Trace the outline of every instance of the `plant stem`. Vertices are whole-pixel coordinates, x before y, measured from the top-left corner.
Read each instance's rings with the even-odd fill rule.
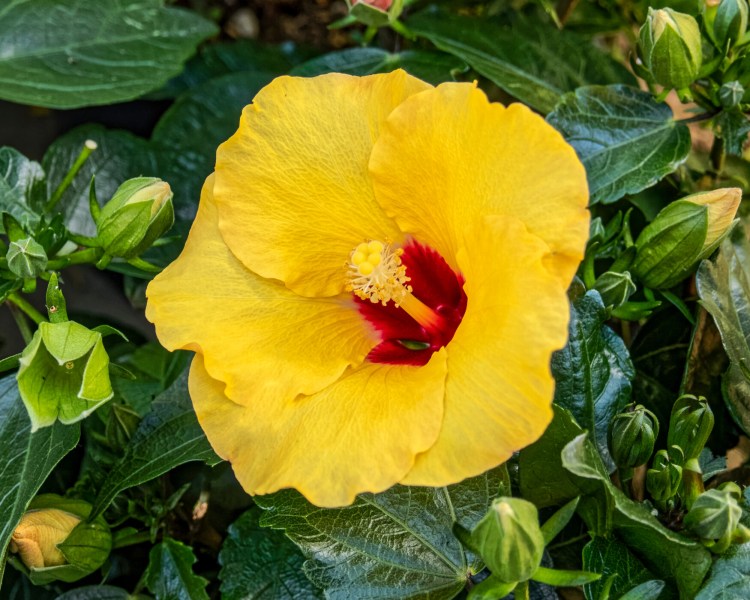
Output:
[[[100,248],[96,247],[80,251],[58,258],[49,261],[47,265],[47,270],[59,270],[68,266],[78,264],[91,264],[96,263],[101,257],[104,251]]]
[[[23,313],[15,304],[8,302],[7,305],[13,318],[16,323],[26,345],[28,345],[31,341],[33,334]]]
[[[73,180],[78,172],[91,154],[97,147],[97,143],[92,140],[86,140],[80,153],[72,166],[62,181],[54,191],[48,202],[44,208],[44,212],[50,212],[55,207],[62,197],[62,196]]]
[[[35,308],[26,300],[16,292],[9,294],[7,299],[10,302],[22,311],[38,325],[39,324],[48,320]]]
[[[721,137],[715,137],[710,153],[711,164],[717,177],[721,174],[724,168],[726,156],[726,151],[724,141]]]
[[[529,591],[529,581],[524,581],[517,584],[514,590],[514,596],[515,600],[530,600]]]

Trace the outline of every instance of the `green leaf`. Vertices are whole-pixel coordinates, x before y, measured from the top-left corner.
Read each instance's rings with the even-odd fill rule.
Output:
[[[472,587],[468,595],[468,600],[496,600],[504,598],[512,592],[517,582],[505,582],[501,581],[494,576],[490,575],[478,584]]]
[[[91,2],[87,0],[6,0],[0,12],[0,31],[4,31],[3,50],[0,54],[0,97],[15,102],[58,108],[72,108],[130,100],[158,87],[180,71],[183,63],[194,51],[198,43],[215,32],[215,26],[193,12],[163,7],[163,0],[111,0],[104,2]]]
[[[575,498],[556,511],[541,527],[544,540],[546,546],[561,532],[570,521],[577,509],[579,498]]]
[[[669,105],[655,102],[650,94],[625,85],[586,86],[564,96],[553,112],[548,115],[547,121],[558,129],[577,152],[586,169],[592,204],[614,202],[626,194],[636,193],[652,185],[673,171],[686,160],[691,146],[690,134],[686,125],[675,122]]]
[[[654,579],[653,575],[633,554],[626,545],[614,538],[607,538],[596,536],[583,548],[583,568],[589,571],[597,572],[602,574],[602,578],[598,581],[585,585],[583,589],[587,600],[598,600],[603,590],[605,583],[610,576],[615,575],[610,592],[610,597],[616,599],[641,583]]]
[[[295,600],[299,598],[323,598],[322,592],[315,587],[302,571],[304,558],[295,545],[280,532],[260,527],[259,522],[261,511],[256,506],[246,512],[230,526],[219,556],[219,562],[222,566],[219,576],[223,600]]]
[[[192,548],[170,538],[165,538],[163,542],[153,547],[149,554],[149,564],[144,575],[146,586],[155,596],[157,600],[208,600],[208,595],[205,590],[208,580],[193,574],[192,566],[196,561]]]
[[[729,110],[724,110],[715,118],[714,122],[715,126],[718,130],[717,134],[724,140],[725,149],[730,155],[741,156],[744,144],[747,139],[750,132],[750,121],[747,117],[739,108]]]
[[[565,348],[555,353],[552,358],[551,367],[556,382],[555,393],[555,403],[569,410],[579,424],[591,432],[606,466],[611,472],[615,467],[608,450],[607,435],[611,419],[623,409],[630,399],[631,391],[631,381],[635,373],[627,348],[621,338],[605,325],[609,317],[598,291],[592,290],[572,302],[568,342]]]
[[[23,154],[10,147],[0,147],[0,213],[5,212],[9,213],[28,231],[35,228],[39,221],[39,216],[35,210],[34,200],[38,200],[43,192],[44,182],[44,172],[39,164],[26,158]],[[0,221],[0,233],[4,232],[1,219]]]
[[[91,138],[98,146],[88,159],[63,195],[57,209],[64,215],[66,226],[75,233],[85,236],[95,236],[96,228],[89,211],[89,188],[92,176],[96,174],[96,191],[100,204],[106,203],[123,181],[135,177],[156,175],[158,171],[155,156],[147,141],[126,132],[110,130],[94,125],[87,125],[75,129],[57,139],[48,149],[42,161],[43,167],[47,174],[47,190],[50,195],[65,177],[79,154],[86,140]],[[175,198],[175,207],[177,211],[180,198]]]
[[[59,423],[31,434],[31,422],[20,398],[14,375],[0,379],[0,454],[3,458],[3,465],[0,469],[0,514],[4,515],[0,523],[0,582],[2,578],[7,548],[12,534],[26,508],[58,462],[78,444],[80,432],[79,425],[63,425]]]
[[[683,597],[693,598],[712,563],[710,553],[700,544],[670,530],[660,523],[646,506],[632,501],[613,485],[593,445],[583,433],[568,443],[562,452],[563,467],[580,478],[582,487],[596,485],[590,496],[582,499],[580,513],[591,530],[599,534],[614,532],[643,563],[648,568],[659,577],[667,581],[674,581]]]
[[[385,73],[401,68],[414,76],[434,84],[454,80],[453,73],[467,70],[467,65],[460,59],[449,54],[418,50],[409,50],[398,53],[390,53],[382,49],[371,47],[353,48],[329,53],[306,62],[291,70],[290,75],[310,77],[332,72],[338,72],[361,76],[377,73]]]
[[[601,576],[600,574],[586,571],[560,570],[540,566],[531,578],[535,581],[557,587],[570,587],[582,585],[598,580]]]
[[[91,519],[106,509],[117,494],[126,489],[153,479],[181,464],[191,461],[204,461],[212,465],[219,462],[197,421],[187,390],[187,371],[153,402],[151,411],[141,422],[124,450],[124,455],[109,471],[100,488],[92,510]]]
[[[287,73],[291,68],[309,57],[311,51],[300,48],[289,42],[273,46],[252,40],[237,40],[230,42],[213,43],[202,48],[198,55],[189,60],[180,74],[171,80],[161,89],[150,94],[148,99],[159,98],[174,98],[182,93],[196,88],[210,80],[232,73],[241,72],[264,73],[271,77]]]
[[[440,49],[464,60],[474,69],[506,92],[543,113],[553,109],[563,94],[584,85],[632,81],[632,76],[620,65],[598,50],[586,39],[543,23],[520,20],[510,28],[490,19],[481,19],[453,15],[428,9],[408,19],[407,25],[411,31],[429,40]]]
[[[621,597],[620,600],[656,600],[662,597],[662,592],[665,588],[665,582],[661,580],[650,580],[639,585],[633,588]]]
[[[740,600],[750,597],[750,543],[732,546],[716,560],[703,586],[694,600]]]
[[[132,596],[125,590],[117,587],[105,585],[91,585],[74,589],[60,595],[56,596],[56,600],[134,600],[140,596]]]
[[[722,342],[730,361],[730,366],[724,378],[725,399],[735,421],[746,433],[750,432],[750,351],[750,243],[747,238],[748,226],[742,221],[722,244],[719,252],[713,261],[704,261],[699,268],[696,283],[702,305],[712,316],[721,334]]]
[[[283,530],[297,544],[308,559],[304,565],[305,572],[317,586],[324,588],[328,600],[342,600],[350,598],[416,598],[451,599],[464,588],[467,578],[473,571],[461,545],[451,532],[455,522],[471,530],[484,514],[491,501],[500,491],[502,475],[498,469],[446,488],[437,488],[396,486],[380,494],[362,494],[351,507],[336,509],[321,509],[310,504],[297,492],[288,490],[254,498],[265,511],[260,524]]]

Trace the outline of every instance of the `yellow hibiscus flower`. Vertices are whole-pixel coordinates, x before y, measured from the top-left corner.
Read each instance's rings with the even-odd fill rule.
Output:
[[[584,170],[573,150],[554,129],[524,106],[492,104],[474,84],[448,83],[433,87],[401,71],[364,77],[331,74],[309,79],[282,76],[263,89],[243,112],[238,131],[217,150],[216,172],[205,182],[198,213],[182,255],[149,284],[147,315],[165,348],[195,350],[188,386],[198,418],[217,454],[231,462],[239,482],[252,495],[293,487],[319,506],[349,505],[359,492],[380,492],[395,484],[442,486],[482,473],[538,438],[550,420],[554,385],[549,366],[551,353],[566,342],[569,309],[565,292],[582,257],[588,233],[587,188]]]

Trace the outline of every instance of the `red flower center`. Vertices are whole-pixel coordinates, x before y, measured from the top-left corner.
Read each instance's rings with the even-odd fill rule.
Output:
[[[366,359],[376,363],[401,364],[422,366],[429,361],[433,353],[449,343],[460,323],[466,310],[467,298],[463,288],[464,278],[450,267],[438,252],[413,240],[404,245],[400,258],[408,276],[413,295],[440,316],[439,325],[433,328],[425,328],[392,301],[384,305],[354,296],[360,312],[374,327],[380,335],[382,341],[370,351]]]

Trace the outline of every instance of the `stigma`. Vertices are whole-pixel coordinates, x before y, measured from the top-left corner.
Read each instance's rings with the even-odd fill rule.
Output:
[[[384,243],[378,240],[372,240],[359,244],[350,254],[347,266],[347,274],[348,282],[345,288],[361,299],[385,306],[390,302],[401,308],[418,323],[428,331],[437,331],[444,325],[443,319],[438,313],[415,297],[412,293],[413,289],[408,283],[411,279],[406,273],[406,268],[402,263],[401,257],[404,251],[401,247],[393,249],[389,243]]]

